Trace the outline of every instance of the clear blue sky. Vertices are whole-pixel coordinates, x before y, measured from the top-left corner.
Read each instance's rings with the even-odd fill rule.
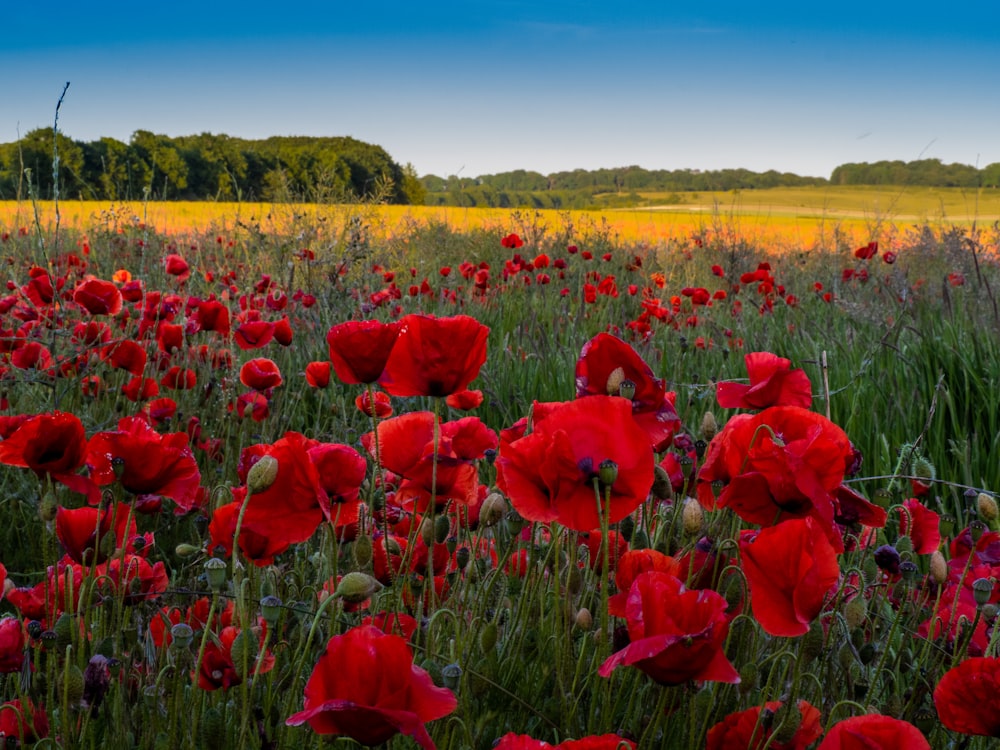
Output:
[[[412,163],[419,174],[473,176],[517,169],[548,172],[639,164],[645,168],[772,169],[826,177],[841,162],[928,158],[983,166],[1000,160],[1000,4],[963,0],[941,3],[842,0],[838,3],[660,2],[523,1],[408,3],[385,0],[254,2],[177,1],[164,3],[110,2],[5,7],[0,58],[0,143],[51,123],[62,84],[72,82],[60,113],[60,131],[84,142],[108,136],[125,141],[139,128],[173,136],[211,131],[249,138],[277,135],[347,135],[381,145],[400,163]]]

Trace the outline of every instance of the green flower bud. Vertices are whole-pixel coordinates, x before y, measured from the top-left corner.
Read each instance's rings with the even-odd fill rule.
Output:
[[[333,596],[342,597],[347,603],[360,603],[368,599],[384,586],[373,577],[367,574],[355,571],[345,574],[337,586]]]
[[[264,454],[253,465],[250,469],[247,475],[246,485],[248,490],[251,494],[257,494],[265,491],[272,486],[277,477],[279,469],[279,462],[275,457],[269,454]]]

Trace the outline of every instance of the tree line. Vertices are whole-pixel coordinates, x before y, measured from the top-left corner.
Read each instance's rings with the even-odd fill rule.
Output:
[[[843,164],[834,169],[829,179],[772,170],[760,173],[744,169],[704,170],[649,170],[635,165],[613,169],[575,170],[547,174],[522,169],[470,178],[417,174],[411,165],[399,166],[382,147],[347,137],[276,136],[257,141],[210,133],[173,137],[139,129],[126,143],[107,137],[88,142],[75,140],[50,128],[35,129],[14,143],[0,144],[0,199],[52,198],[57,184],[61,197],[97,200],[216,200],[332,202],[374,201],[410,204],[573,209],[635,205],[642,201],[640,193],[664,193],[657,202],[681,202],[680,193],[834,185],[898,185],[965,188],[1000,187],[1000,162],[979,169],[965,164],[944,164],[938,159]],[[52,167],[57,154],[58,170]]]
[[[33,130],[14,143],[0,144],[0,199],[52,198],[56,183],[61,197],[91,200],[134,200],[138,199],[345,202],[376,200],[393,203],[421,203],[425,192],[411,165],[401,167],[380,147],[348,137],[275,136],[262,140],[249,140],[211,133],[174,137],[137,130],[126,143],[107,137],[88,142],[73,140],[59,131],[53,144],[53,127]],[[54,156],[58,156],[58,170],[53,170]]]

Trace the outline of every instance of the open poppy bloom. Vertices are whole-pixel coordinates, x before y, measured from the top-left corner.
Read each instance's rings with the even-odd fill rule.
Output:
[[[261,660],[259,672],[266,673],[273,668],[275,657],[268,652],[256,653],[253,648],[237,650],[237,656],[245,651],[249,652],[246,665],[235,663],[232,645],[241,637],[263,638],[250,632],[245,632],[234,626],[225,626],[215,639],[208,640],[198,676],[198,686],[205,690],[227,689],[242,683],[246,674],[252,675],[257,669],[257,661]]]
[[[49,725],[47,715],[42,708],[34,705],[29,698],[0,703],[0,738],[9,738],[8,742],[15,737],[14,746],[26,747],[49,734]]]
[[[697,498],[705,508],[729,507],[747,522],[767,527],[792,517],[814,516],[840,552],[843,548],[833,524],[837,508],[835,493],[843,481],[846,467],[854,456],[851,443],[842,429],[821,415],[799,407],[770,407],[755,415],[742,414],[732,418],[711,442],[698,477]],[[723,486],[717,497],[712,485],[719,481]]]
[[[759,750],[765,746],[771,750],[805,750],[822,735],[821,715],[819,710],[804,700],[799,700],[797,706],[802,721],[788,742],[769,741],[772,733],[771,728],[762,723],[761,713],[766,711],[773,716],[782,706],[781,701],[770,701],[763,707],[755,707],[729,715],[710,729],[706,737],[706,750]]]
[[[950,730],[966,734],[1000,738],[1000,658],[990,657],[974,657],[966,659],[943,675],[934,692],[934,701],[940,721]]]
[[[600,333],[585,344],[576,365],[575,373],[577,398],[597,395],[624,396],[631,401],[633,416],[638,424],[647,433],[654,452],[660,452],[668,446],[680,423],[673,401],[675,394],[666,392],[663,381],[653,376],[653,371],[629,344],[611,334]]]
[[[727,603],[724,597],[712,590],[688,591],[679,579],[667,573],[649,571],[639,575],[632,584],[624,607],[630,643],[605,661],[597,672],[603,677],[608,677],[614,669],[622,665],[635,666],[661,685],[680,685],[690,680],[735,683],[740,681],[739,674],[724,654],[723,647],[729,631],[729,620],[726,614]]]
[[[240,380],[242,384],[257,391],[264,391],[281,385],[283,380],[280,370],[273,360],[266,358],[254,358],[243,364],[240,370]]]
[[[326,338],[329,350],[329,356],[337,376],[344,384],[368,384],[376,382],[382,374],[400,331],[400,323],[385,323],[375,320],[349,321],[330,327]]]
[[[790,369],[791,361],[768,352],[753,352],[744,356],[750,383],[720,382],[716,384],[716,396],[720,407],[758,410],[773,406],[796,406],[808,409],[812,402],[812,388],[808,377],[802,369]]]
[[[123,299],[120,290],[111,282],[95,278],[91,278],[80,283],[73,292],[73,300],[92,315],[115,315],[121,311]]]
[[[839,579],[840,571],[836,552],[817,521],[809,516],[797,519],[790,519],[764,529],[743,531],[739,539],[742,567],[747,579],[754,616],[769,635],[793,637],[805,634],[822,609],[827,595]]]
[[[414,507],[421,512],[427,508],[433,495],[436,505],[442,505],[450,500],[463,505],[470,505],[478,500],[478,460],[484,457],[486,451],[497,447],[497,435],[474,416],[438,424],[437,452],[435,461],[434,443],[435,417],[431,412],[412,412],[378,423],[379,452],[383,468],[404,478],[395,494],[396,504],[409,509]],[[360,439],[370,455],[375,456],[375,433],[367,433]]]
[[[616,396],[599,395],[569,402],[535,403],[532,412],[533,430],[526,435],[515,429],[504,434],[496,464],[498,485],[525,519],[544,523],[555,521],[573,530],[588,531],[601,526],[600,506],[612,525],[633,512],[648,496],[654,477],[654,457],[647,434],[633,419],[630,401]]]
[[[268,485],[255,487],[249,498],[247,485],[233,490],[234,502],[221,506],[214,513],[208,529],[213,546],[221,546],[227,554],[231,553],[240,509],[244,502],[248,503],[240,530],[239,545],[244,554],[259,566],[270,564],[274,556],[310,538],[330,511],[330,502],[322,486],[318,470],[309,453],[310,441],[299,433],[289,432],[273,443],[251,446],[242,452],[238,469],[241,481],[247,482],[250,469],[266,454],[275,460],[278,469]]]
[[[57,536],[67,555],[76,562],[91,565],[103,562],[131,536],[135,536],[136,526],[134,517],[129,524],[129,506],[119,502],[114,509],[85,506],[77,509],[57,508],[55,523]]]
[[[23,623],[20,618],[6,616],[0,619],[0,674],[18,673],[22,668],[24,660],[24,649],[28,642]]]
[[[919,729],[908,722],[880,714],[868,714],[850,718],[837,723],[830,729],[816,750],[930,750],[931,746]]]
[[[28,417],[17,428],[0,443],[0,463],[30,469],[40,478],[45,475],[79,493],[88,495],[89,500],[95,501],[100,497],[91,480],[75,473],[83,465],[87,447],[85,430],[81,421],[75,414],[64,412],[52,412]]]
[[[285,723],[295,727],[307,722],[317,734],[343,735],[369,746],[384,743],[398,733],[409,735],[425,750],[433,750],[435,745],[423,724],[450,714],[457,706],[457,700],[450,690],[436,687],[428,673],[413,664],[412,652],[403,637],[385,633],[373,626],[359,626],[331,639],[316,665],[305,687],[304,710],[289,717]]]
[[[188,442],[188,435],[183,432],[160,435],[141,417],[125,417],[119,421],[117,430],[97,433],[90,440],[87,447],[87,463],[91,469],[91,476],[98,485],[103,486],[119,481],[124,489],[138,496],[157,496],[171,498],[181,509],[190,510],[199,505],[198,492],[201,476]]]
[[[401,319],[399,335],[389,355],[378,381],[390,395],[445,397],[463,390],[478,376],[481,367],[486,360],[489,329],[474,318],[464,315],[445,317],[421,314],[410,314]]]

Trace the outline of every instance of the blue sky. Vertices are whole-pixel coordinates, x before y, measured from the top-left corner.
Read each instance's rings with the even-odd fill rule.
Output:
[[[250,138],[274,135],[347,135],[383,146],[398,163],[412,163],[419,174],[473,176],[517,169],[542,171],[639,165],[647,168],[772,169],[826,177],[841,162],[928,158],[984,166],[1000,159],[1000,6],[962,0],[950,4],[841,1],[837,4],[717,2],[520,2],[336,2],[241,3],[181,0],[165,5],[110,1],[38,13],[23,3],[4,10],[5,32],[0,51],[0,143],[51,123],[62,84],[71,82],[60,115],[60,130],[78,141],[110,136],[126,141],[138,128],[174,136],[208,131]]]

